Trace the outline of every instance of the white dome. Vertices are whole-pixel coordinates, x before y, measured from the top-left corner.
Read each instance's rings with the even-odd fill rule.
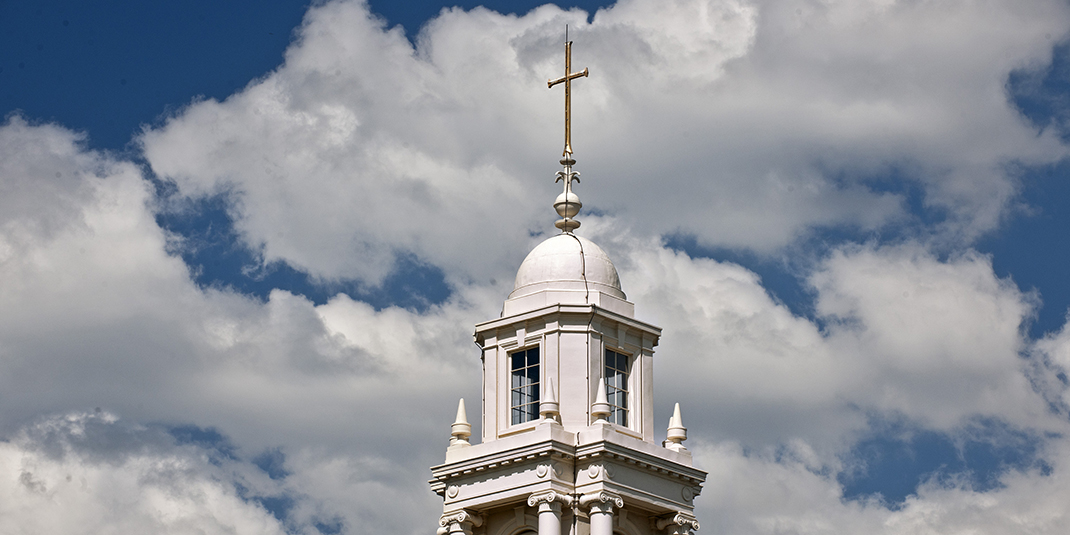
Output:
[[[544,289],[555,290],[579,290],[598,291],[626,300],[626,295],[622,292],[618,274],[611,260],[603,250],[591,241],[575,235],[563,233],[545,240],[531,251],[521,265],[516,276],[514,289],[509,297],[514,298],[530,294]]]

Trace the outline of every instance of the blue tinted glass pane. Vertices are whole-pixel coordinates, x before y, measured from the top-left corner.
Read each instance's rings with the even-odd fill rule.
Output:
[[[621,395],[618,403],[616,404],[625,409],[629,406],[628,405],[627,401],[628,397],[625,392],[621,392]]]
[[[527,416],[529,421],[537,419],[539,415],[538,410],[538,403],[532,404],[527,406]]]
[[[511,388],[515,388],[521,386],[523,383],[524,375],[522,370],[520,371],[513,371],[511,378]]]
[[[523,410],[519,408],[513,408],[511,412],[512,414],[511,420],[511,424],[516,424],[523,423],[523,419],[525,414]]]
[[[525,352],[518,352],[511,355],[512,364],[511,365],[511,370],[516,370],[520,369],[524,367],[525,357]]]
[[[537,365],[527,368],[527,374],[528,382],[531,383],[538,382],[539,378],[539,367]]]
[[[511,393],[511,401],[510,406],[515,407],[523,403],[522,398],[521,391],[517,389],[513,389]]]
[[[527,365],[530,366],[539,365],[539,348],[533,348],[527,351]]]

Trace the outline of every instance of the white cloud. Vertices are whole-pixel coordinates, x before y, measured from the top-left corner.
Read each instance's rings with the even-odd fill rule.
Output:
[[[1051,475],[1043,476],[1037,471],[1011,472],[1001,478],[1002,488],[980,493],[966,486],[944,485],[931,481],[921,486],[917,496],[909,497],[899,510],[890,510],[876,501],[844,501],[838,484],[832,477],[816,473],[804,464],[791,460],[775,459],[767,455],[747,453],[736,443],[700,444],[696,450],[696,458],[711,473],[704,491],[695,503],[703,514],[702,532],[766,534],[807,534],[869,533],[884,535],[975,533],[1006,535],[1025,533],[1051,535],[1063,533],[1070,522],[1065,504],[1069,497],[1066,482],[1067,465],[1070,461],[1070,444],[1061,439],[1049,453],[1054,466]]]
[[[8,467],[0,518],[21,531],[76,531],[80,524],[47,517],[59,503],[79,503],[81,524],[144,532],[245,525],[278,530],[267,512],[241,499],[194,450],[159,442],[137,451],[107,443],[97,448],[69,446],[81,410],[100,406],[134,422],[174,422],[216,427],[233,438],[242,458],[274,446],[286,453],[286,480],[256,484],[299,496],[291,515],[295,523],[342,521],[350,529],[431,530],[438,503],[425,487],[426,467],[441,460],[456,397],[477,398],[480,366],[469,336],[473,323],[496,316],[520,257],[533,245],[527,230],[547,231],[559,124],[559,95],[540,86],[559,69],[560,25],[570,20],[577,42],[574,65],[591,65],[593,76],[577,83],[576,146],[586,178],[578,190],[586,201],[618,213],[617,218],[584,217],[581,231],[607,247],[642,318],[666,327],[657,356],[659,412],[680,398],[701,465],[712,473],[698,510],[711,533],[950,532],[1021,521],[1020,528],[1053,533],[1061,521],[1067,449],[1064,438],[1045,439],[1052,474],[1007,472],[995,491],[925,487],[899,511],[844,500],[834,476],[843,454],[874,414],[891,415],[953,435],[978,416],[1030,431],[1065,431],[1066,423],[1049,414],[1026,374],[1056,399],[1067,394],[1054,372],[1068,369],[1063,333],[1032,347],[1019,325],[1034,312],[1035,298],[994,275],[987,258],[965,251],[943,260],[920,244],[840,246],[810,276],[821,327],[770,298],[756,274],[737,266],[667,250],[654,236],[680,228],[707,243],[771,250],[816,224],[878,226],[907,217],[897,196],[870,191],[862,177],[899,169],[952,213],[941,239],[968,237],[995,224],[1017,186],[1000,168],[1006,161],[1047,162],[1065,151],[1052,137],[1035,135],[1009,107],[1002,89],[1008,70],[1046,56],[1045,31],[1058,36],[1068,17],[1062,4],[730,2],[660,4],[656,25],[653,3],[634,1],[601,11],[588,26],[581,13],[545,6],[523,17],[504,17],[484,9],[448,11],[425,28],[414,50],[397,30],[385,31],[358,2],[332,2],[312,9],[283,66],[223,102],[196,102],[142,140],[154,170],[192,197],[234,191],[236,225],[253,247],[317,276],[382,280],[396,251],[410,251],[444,269],[455,290],[450,299],[423,312],[370,306],[341,295],[320,306],[278,289],[263,303],[228,291],[198,289],[154,219],[154,191],[134,164],[81,148],[77,134],[13,117],[0,131],[0,432],[0,460]],[[50,421],[62,434],[33,434],[43,414],[75,414]],[[94,484],[80,495],[78,476]],[[255,470],[235,460],[243,478]]]
[[[240,496],[235,485],[256,486],[256,478],[243,477],[235,462],[212,463],[208,452],[192,446],[178,446],[162,430],[124,426],[108,413],[72,413],[41,420],[23,430],[14,440],[0,443],[0,531],[13,534],[30,533],[74,534],[79,533],[240,534],[282,534],[288,532],[265,508]],[[257,496],[256,488],[248,488],[249,495]]]
[[[1035,386],[1044,396],[1046,400],[1054,406],[1059,413],[1065,416],[1070,414],[1070,370],[1070,321],[1068,321],[1059,332],[1050,334],[1037,341],[1033,349],[1035,364],[1030,370],[1029,376]]]
[[[1010,280],[996,278],[988,258],[970,251],[943,261],[917,243],[892,246],[848,245],[834,251],[810,274],[816,317],[824,326],[796,315],[768,294],[757,275],[735,264],[692,258],[658,245],[656,241],[629,237],[613,222],[593,220],[587,227],[617,260],[625,290],[643,315],[665,329],[658,352],[659,378],[661,402],[683,401],[686,415],[688,406],[717,408],[692,411],[691,424],[716,437],[728,437],[759,448],[800,438],[818,448],[827,463],[837,465],[830,453],[841,450],[872,417],[903,418],[927,428],[953,432],[977,418],[994,418],[1027,428],[1062,430],[1066,424],[1050,411],[1027,377],[1037,360],[1026,356],[1031,342],[1024,336],[1023,323],[1030,320],[1038,303],[1035,295],[1022,293]]]
[[[395,308],[378,309],[341,295],[318,307],[303,297],[275,290],[264,303],[227,291],[197,288],[180,258],[167,254],[170,237],[154,222],[152,188],[134,165],[78,147],[78,136],[55,125],[30,126],[17,116],[0,128],[0,161],[5,162],[0,181],[11,207],[0,230],[5,252],[0,268],[0,386],[0,437],[18,436],[45,414],[102,407],[132,421],[213,426],[232,438],[242,459],[268,448],[281,447],[292,475],[282,487],[300,498],[291,516],[304,523],[341,521],[345,526],[382,525],[415,532],[434,520],[434,496],[426,487],[426,467],[441,462],[457,397],[478,398],[480,365],[470,338],[472,324],[493,314],[504,289],[490,285],[456,292],[449,302],[421,313]],[[22,531],[79,532],[78,525],[118,526],[121,531],[213,530],[245,523],[251,512],[217,510],[237,498],[198,470],[166,484],[180,487],[175,492],[135,485],[171,465],[172,452],[141,454],[113,440],[93,451],[111,457],[106,467],[77,451],[51,464],[38,459],[47,489],[65,469],[102,481],[83,496],[79,517],[46,525],[35,519],[63,500],[33,502],[29,493],[12,502],[10,525]],[[0,462],[21,463],[37,448],[66,448],[66,434],[39,434],[7,444]],[[399,524],[394,510],[383,510],[388,496],[412,496],[426,514],[405,516]],[[139,494],[137,504],[109,499],[112,489],[122,496]],[[174,515],[150,516],[155,506]],[[36,153],[22,152],[25,147],[44,147]]]
[[[197,289],[180,259],[167,255],[168,237],[153,221],[151,189],[135,167],[77,147],[77,136],[55,126],[29,126],[17,118],[0,130],[7,147],[36,146],[49,148],[8,167],[0,179],[26,209],[9,216],[0,235],[11,252],[0,265],[5,286],[0,298],[0,376],[5,394],[0,426],[9,437],[45,414],[101,406],[134,421],[187,423],[216,427],[233,439],[240,459],[277,446],[285,453],[286,479],[264,485],[296,496],[289,522],[391,527],[416,532],[433,520],[438,503],[424,485],[427,466],[440,462],[455,397],[477,399],[480,368],[469,338],[473,323],[495,316],[508,284],[460,286],[448,302],[420,312],[391,308],[380,310],[341,295],[320,306],[281,290],[262,303],[224,291]],[[917,521],[875,506],[843,501],[835,479],[846,447],[867,430],[868,414],[904,415],[911,422],[955,436],[976,417],[994,419],[1033,433],[1065,430],[1065,422],[1053,421],[1025,379],[1027,342],[1018,325],[1033,312],[1034,298],[993,275],[988,259],[970,252],[941,261],[919,245],[845,247],[828,257],[812,276],[818,314],[830,322],[826,331],[770,298],[756,275],[736,265],[690,258],[609,218],[587,217],[582,231],[604,245],[616,259],[628,294],[639,306],[639,316],[666,327],[658,353],[659,411],[680,398],[703,467],[716,471],[731,467],[749,491],[722,503],[722,481],[713,477],[699,514],[723,524],[726,532],[790,528],[799,532],[855,526]],[[175,513],[162,519],[141,515],[141,502],[131,505],[129,522],[244,522],[260,513],[195,473],[173,482],[184,490],[168,493],[140,492]],[[23,504],[38,481],[53,489],[62,471],[85,473],[133,494],[133,482],[161,469],[168,450],[150,457],[112,443],[109,465],[78,451],[45,467],[16,489]],[[979,501],[998,499],[993,511],[1031,510],[1012,494],[924,489],[903,511],[966,510]],[[1053,465],[1053,475],[1008,473],[1004,479],[1045,486],[1062,477],[1061,440],[1047,439],[1051,450],[1040,454]],[[85,522],[106,522],[125,507],[93,492],[83,497]],[[23,463],[35,443],[46,449],[67,439],[38,434],[29,442],[9,442],[2,462]],[[10,522],[29,526],[49,504],[34,502],[13,513]],[[199,509],[199,497],[211,495],[234,510]],[[749,455],[710,453],[706,444],[747,448]],[[410,513],[400,516],[393,505],[400,496],[413,496]],[[944,526],[968,525],[961,515],[946,513]],[[1062,348],[1053,337],[1041,349],[1055,356]],[[826,506],[829,517],[821,520],[808,508]],[[68,203],[64,211],[49,210],[52,201]]]
[[[529,229],[541,230],[553,212],[537,199],[553,199],[552,175],[561,137],[560,93],[545,90],[544,80],[559,73],[562,25],[570,23],[576,43],[574,65],[591,67],[592,77],[575,82],[574,143],[586,180],[578,192],[587,202],[624,216],[657,233],[680,231],[696,235],[701,243],[774,251],[818,226],[845,226],[868,229],[910,222],[904,183],[920,185],[926,206],[948,217],[938,228],[917,229],[948,243],[970,240],[997,225],[1019,189],[1008,163],[1049,163],[1067,154],[1051,131],[1038,135],[1008,102],[1005,85],[1010,70],[1045,61],[1070,20],[1070,10],[1062,2],[989,3],[681,1],[630,0],[599,11],[588,25],[581,12],[544,6],[518,18],[483,9],[447,10],[424,26],[413,47],[397,28],[388,30],[359,2],[332,2],[311,9],[282,66],[224,101],[197,101],[142,138],[152,168],[192,197],[232,190],[239,198],[233,209],[244,238],[269,261],[281,259],[316,276],[381,281],[398,251],[408,251],[444,269],[451,281],[486,280],[515,264],[524,250],[515,239]]]
[[[1038,424],[1048,418],[1047,408],[1026,379],[1024,326],[1039,303],[1033,295],[1024,294],[1009,280],[996,278],[989,259],[971,251],[942,262],[917,245],[874,249],[865,247],[834,253],[810,281],[818,288],[817,312],[830,320],[830,344],[856,364],[856,396],[866,395],[874,406],[886,411],[897,411],[939,428],[953,426],[972,413],[998,416],[1013,422]]]

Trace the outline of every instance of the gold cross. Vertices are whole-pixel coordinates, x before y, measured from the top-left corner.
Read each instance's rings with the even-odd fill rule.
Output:
[[[571,80],[580,77],[587,77],[589,72],[586,67],[582,72],[570,73],[571,67],[571,41],[566,41],[565,54],[565,76],[557,79],[548,81],[548,89],[560,83],[564,83],[565,91],[565,144],[563,156],[568,156],[572,154],[572,150],[570,140],[570,123],[571,113],[570,96]]]

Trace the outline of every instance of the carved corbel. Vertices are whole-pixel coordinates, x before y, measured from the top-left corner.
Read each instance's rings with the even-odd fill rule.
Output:
[[[439,521],[440,527],[437,531],[438,535],[452,534],[453,535],[472,535],[472,528],[483,526],[484,518],[482,515],[465,510],[448,512],[441,516]]]
[[[659,531],[664,529],[667,535],[690,535],[692,531],[697,531],[700,527],[699,523],[695,517],[689,513],[681,511],[670,517],[659,519],[655,522],[655,526]]]

